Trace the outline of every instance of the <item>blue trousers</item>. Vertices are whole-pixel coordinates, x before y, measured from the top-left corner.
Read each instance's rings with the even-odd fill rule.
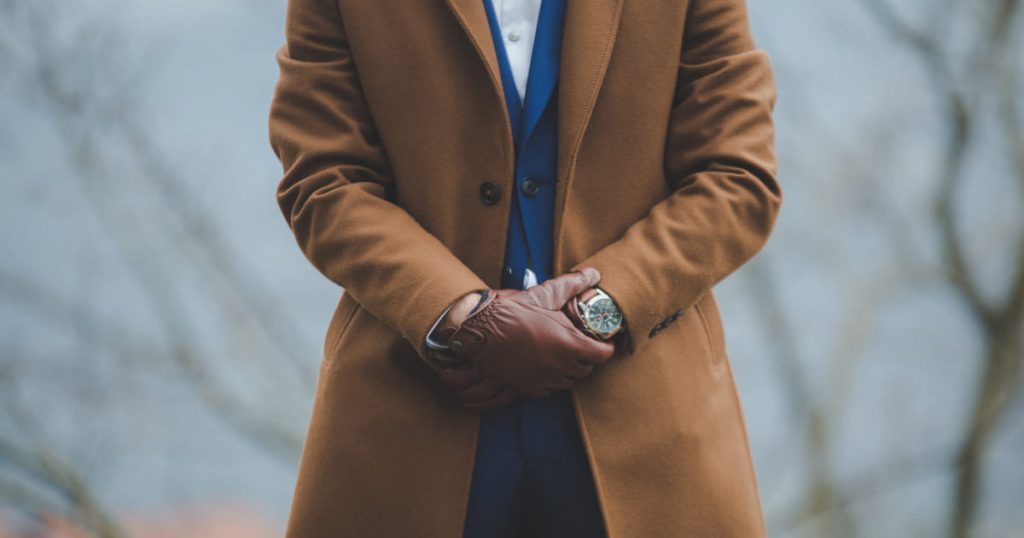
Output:
[[[482,415],[464,534],[464,538],[499,538],[524,536],[570,538],[598,538],[606,535],[589,465],[568,391],[564,389],[543,398],[524,398],[508,406],[488,411]]]

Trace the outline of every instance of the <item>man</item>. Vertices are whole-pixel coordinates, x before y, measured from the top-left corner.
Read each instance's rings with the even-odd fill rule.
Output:
[[[285,170],[277,191],[279,205],[307,259],[325,276],[344,288],[327,331],[315,401],[288,524],[288,536],[763,536],[765,531],[743,417],[726,351],[723,327],[711,288],[760,251],[771,233],[781,202],[773,143],[774,80],[768,56],[752,40],[744,0],[545,0],[541,3],[482,0],[289,0],[285,44],[278,52],[281,73],[270,110],[270,141]]]

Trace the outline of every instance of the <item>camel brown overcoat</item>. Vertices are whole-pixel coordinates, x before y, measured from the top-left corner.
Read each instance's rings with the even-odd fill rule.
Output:
[[[276,199],[305,256],[323,275],[343,288],[326,332],[316,394],[287,527],[290,537],[458,537],[463,527],[480,420],[438,381],[423,338],[445,306],[473,289],[499,286],[514,177],[514,146],[496,56],[482,0],[288,0],[285,43],[276,54],[281,69],[269,112],[269,140],[284,169]],[[756,477],[713,288],[765,246],[783,197],[776,178],[773,114],[776,92],[769,55],[754,45],[745,0],[568,0],[558,87],[558,168],[554,238],[554,275],[591,265],[602,273],[601,285],[623,309],[628,338],[615,357],[570,389],[609,537],[757,537],[765,534]],[[501,188],[497,201],[489,204],[480,187],[489,181]]]

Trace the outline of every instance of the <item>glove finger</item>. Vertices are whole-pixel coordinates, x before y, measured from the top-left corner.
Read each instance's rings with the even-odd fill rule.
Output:
[[[557,382],[549,386],[549,389],[553,391],[558,391],[567,390],[571,388],[579,379],[574,378],[566,376]]]
[[[461,391],[472,385],[479,383],[483,378],[482,372],[474,365],[467,365],[469,366],[443,368],[438,373],[439,377],[443,383]]]
[[[527,391],[526,395],[531,398],[540,398],[548,396],[553,393],[555,389],[548,387],[540,387],[536,388],[533,388]]]
[[[562,306],[562,311],[577,329],[583,330],[582,322],[582,315],[577,306],[577,301],[569,300]]]
[[[521,395],[515,390],[505,385],[498,393],[491,397],[484,400],[468,401],[464,403],[464,407],[471,410],[480,411],[486,411],[507,405],[518,399]]]
[[[489,378],[483,378],[478,382],[468,386],[459,391],[461,397],[464,402],[471,402],[484,401],[489,399],[501,392],[504,388],[505,384]]]
[[[600,274],[596,268],[587,267],[577,271],[568,273],[549,279],[538,285],[533,286],[526,290],[530,300],[534,305],[550,310],[558,310],[573,297],[598,283],[600,279]]]
[[[530,394],[531,397],[536,398],[546,397],[554,393],[569,389],[575,384],[575,380],[567,376],[563,376],[556,379],[544,382],[541,386],[531,389]]]
[[[601,361],[593,359],[584,355],[574,357],[577,362],[584,365],[593,366],[600,364]]]
[[[574,382],[583,379],[591,373],[594,367],[594,363],[585,363],[575,359],[571,360],[567,360],[563,366],[563,375]]]
[[[613,343],[608,341],[601,341],[582,333],[582,337],[587,340],[577,347],[577,354],[574,358],[576,363],[586,363],[594,365],[606,362],[612,358],[615,352],[615,347]]]
[[[598,364],[605,362],[613,356],[615,351],[615,346],[613,342],[600,340],[584,332],[575,326],[572,320],[562,312],[560,312],[561,316],[556,317],[557,322],[565,329],[567,338],[574,340],[573,348],[578,350],[574,359],[587,363]]]

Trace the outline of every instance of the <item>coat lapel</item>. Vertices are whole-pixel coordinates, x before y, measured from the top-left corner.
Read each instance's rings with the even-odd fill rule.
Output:
[[[494,48],[483,0],[444,0],[460,23],[485,65],[492,79],[497,82],[496,89],[500,90],[500,75],[498,59]]]
[[[558,180],[556,184],[556,193],[554,223],[554,276],[563,272],[561,250],[563,220],[566,196],[573,180],[576,157],[607,69],[618,29],[624,0],[568,0],[558,82]]]
[[[507,107],[506,107],[499,62],[496,53],[485,7],[482,0],[444,0],[448,6],[466,34],[483,64],[490,78],[492,86],[491,90],[499,96],[498,104],[507,124],[508,139],[510,144],[514,144],[514,137]],[[509,148],[508,155],[514,155],[513,149]]]
[[[530,137],[548,103],[550,97],[558,79],[561,45],[564,27],[566,0],[543,0],[541,4],[538,23],[530,61],[522,124],[517,141],[521,148]]]

